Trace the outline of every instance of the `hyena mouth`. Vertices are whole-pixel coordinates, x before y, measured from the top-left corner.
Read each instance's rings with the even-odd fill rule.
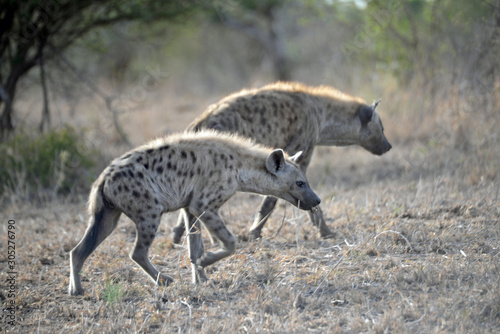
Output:
[[[311,208],[312,213],[313,212],[317,212],[320,211],[319,206],[320,205],[316,206],[315,206]]]

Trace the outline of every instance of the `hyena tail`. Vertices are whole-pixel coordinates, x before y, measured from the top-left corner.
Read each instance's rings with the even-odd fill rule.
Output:
[[[90,217],[88,226],[84,236],[75,248],[70,252],[70,261],[71,271],[69,291],[71,295],[81,294],[83,291],[81,287],[79,275],[85,261],[88,257],[111,233],[115,228],[119,219],[121,212],[113,206],[109,200],[107,200],[103,192],[104,183],[106,182],[105,176],[101,176],[94,184],[90,193],[88,206]]]

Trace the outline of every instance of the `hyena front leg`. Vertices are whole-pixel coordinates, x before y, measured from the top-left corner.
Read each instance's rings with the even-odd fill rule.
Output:
[[[252,226],[249,231],[249,238],[255,240],[261,237],[261,232],[269,217],[276,206],[277,198],[270,196],[265,196],[263,200],[257,215]]]
[[[214,236],[222,243],[221,248],[213,252],[206,253],[196,261],[198,266],[205,267],[212,264],[217,261],[233,254],[236,247],[236,239],[232,233],[228,230],[217,211],[205,210],[201,218],[209,233]]]
[[[179,244],[181,243],[181,239],[186,229],[185,221],[186,213],[186,209],[181,209],[176,226],[173,227],[171,237],[172,235],[172,242],[175,244]],[[210,235],[210,238],[213,245],[216,244],[217,240],[213,237],[215,236]]]
[[[333,238],[335,235],[329,228],[326,224],[323,215],[322,210],[321,210],[318,205],[314,211],[310,211],[308,212],[310,219],[314,226],[318,228],[320,233],[321,238]]]
[[[157,281],[159,285],[169,285],[173,280],[171,277],[161,274],[151,263],[148,258],[148,254],[149,248],[154,240],[157,229],[160,223],[160,213],[152,214],[158,218],[148,220],[143,217],[131,217],[136,225],[136,238],[133,250],[129,254],[130,258],[142,268],[151,278],[156,283]]]
[[[208,280],[205,274],[204,270],[202,266],[197,265],[197,260],[202,257],[204,253],[204,249],[201,231],[201,227],[200,220],[192,214],[187,210],[182,210],[183,221],[185,222],[185,228],[188,232],[187,235],[189,254],[189,258],[191,263],[192,269],[192,279],[193,283],[200,283]]]
[[[83,293],[80,278],[80,272],[86,259],[97,247],[101,243],[109,236],[116,226],[121,213],[120,211],[106,207],[102,207],[98,212],[94,212],[93,216],[90,219],[89,225],[82,240],[78,244],[70,253],[70,281],[68,291],[70,295],[78,295]]]

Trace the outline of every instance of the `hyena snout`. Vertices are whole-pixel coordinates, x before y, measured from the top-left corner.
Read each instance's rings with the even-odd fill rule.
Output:
[[[382,136],[384,137],[380,140],[379,140],[372,145],[365,147],[365,148],[373,154],[378,155],[382,155],[387,152],[392,148],[392,146],[389,142],[385,136]]]
[[[298,201],[297,206],[301,209],[306,210],[310,210],[313,208],[317,206],[321,203],[321,199],[309,188],[309,189],[303,192],[299,198],[297,198]]]

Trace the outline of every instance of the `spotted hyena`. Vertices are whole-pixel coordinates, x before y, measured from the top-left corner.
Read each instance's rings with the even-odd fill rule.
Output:
[[[380,118],[375,110],[379,102],[368,105],[363,99],[347,95],[327,86],[312,87],[297,83],[278,82],[259,89],[244,90],[231,95],[208,107],[204,113],[191,123],[188,129],[198,131],[202,129],[213,129],[219,131],[236,133],[253,139],[259,143],[271,147],[282,148],[287,152],[303,151],[297,162],[304,173],[310,163],[314,147],[318,145],[333,146],[359,145],[373,154],[382,155],[392,148],[384,134],[384,129]],[[262,229],[275,206],[277,198],[268,196],[265,197],[248,235],[253,239],[260,237]],[[321,210],[308,213],[314,225],[318,227],[322,237],[327,237],[332,235],[324,220]],[[179,222],[173,230],[173,242],[178,243],[184,231],[184,224],[181,216]]]
[[[188,240],[190,261],[193,265],[193,281],[206,280],[203,268],[233,253],[235,249],[236,239],[226,227],[218,212],[220,207],[237,191],[258,193],[282,198],[305,210],[310,210],[319,204],[320,200],[311,189],[303,172],[293,160],[299,156],[289,157],[280,149],[273,150],[256,144],[250,140],[233,135],[218,133],[214,131],[204,131],[196,133],[185,133],[158,139],[131,151],[113,161],[101,174],[93,185],[89,200],[89,225],[82,240],[70,253],[71,267],[69,293],[75,295],[82,293],[79,273],[86,259],[115,228],[122,212],[134,221],[137,231],[135,243],[130,256],[153,280],[165,285],[169,284],[173,279],[158,272],[148,259],[148,249],[153,241],[163,213],[183,209],[188,231],[199,230],[198,219],[202,222],[209,232],[221,242],[221,249],[204,254],[200,233],[190,233]]]

